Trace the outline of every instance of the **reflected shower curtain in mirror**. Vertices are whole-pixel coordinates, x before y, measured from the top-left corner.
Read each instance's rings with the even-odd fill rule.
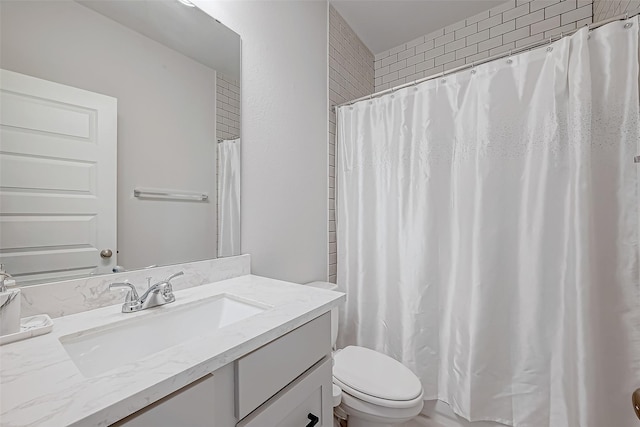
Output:
[[[218,179],[218,257],[231,256],[240,254],[240,138],[232,140],[224,140],[218,143],[218,164],[219,168]]]
[[[472,421],[490,420],[520,427],[633,427],[637,425],[630,403],[631,392],[640,384],[638,229],[638,175],[632,159],[638,149],[639,131],[638,62],[638,19],[614,23],[589,33],[586,29],[543,48],[398,91],[382,97],[339,108],[337,187],[338,286],[349,297],[342,314],[340,345],[357,344],[386,353],[407,365],[422,379],[426,398],[446,401],[456,413]]]

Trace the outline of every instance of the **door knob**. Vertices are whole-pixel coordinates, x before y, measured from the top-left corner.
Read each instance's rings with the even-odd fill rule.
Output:
[[[639,420],[640,418],[640,388],[634,391],[632,395],[632,401],[635,412]]]
[[[112,255],[112,250],[108,249],[104,249],[100,252],[100,256],[103,258],[110,258]]]

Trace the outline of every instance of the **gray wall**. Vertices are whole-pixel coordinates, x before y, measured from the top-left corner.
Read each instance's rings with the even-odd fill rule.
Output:
[[[241,81],[242,141],[242,251],[252,255],[252,272],[259,275],[301,283],[327,279],[328,235],[327,231],[328,163],[327,143],[328,121],[327,80],[327,4],[323,1],[217,1],[195,0],[196,4],[242,36],[242,76]]]
[[[128,29],[74,2],[1,1],[0,65],[6,69],[118,98],[118,247],[120,251],[118,263],[128,268],[216,257],[215,153],[216,79],[215,71]],[[143,201],[131,197],[135,186],[208,192],[210,203]]]

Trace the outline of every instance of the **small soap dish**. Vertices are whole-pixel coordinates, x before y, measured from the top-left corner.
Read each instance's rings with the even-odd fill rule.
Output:
[[[0,346],[5,344],[49,333],[53,327],[53,321],[47,314],[42,314],[23,318],[20,321],[20,331],[12,334],[0,336]]]

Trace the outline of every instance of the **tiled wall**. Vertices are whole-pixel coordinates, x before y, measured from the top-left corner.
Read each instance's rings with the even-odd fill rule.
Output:
[[[216,126],[217,138],[226,139],[234,139],[238,137],[240,132],[240,86],[238,80],[217,72],[217,110],[216,108],[217,121]]]
[[[329,281],[335,283],[336,277],[337,255],[335,212],[335,140],[336,122],[335,113],[331,107],[336,105],[374,92],[374,56],[332,6],[330,6],[329,23],[329,103],[330,109],[329,122]]]
[[[432,75],[553,36],[592,22],[593,12],[593,0],[509,0],[503,4],[376,55],[375,56],[375,91],[383,90]],[[628,1],[596,0],[596,3],[629,3]]]
[[[637,13],[640,9],[640,0],[594,0],[593,10],[594,12],[594,22],[601,21],[627,12],[632,13]]]

